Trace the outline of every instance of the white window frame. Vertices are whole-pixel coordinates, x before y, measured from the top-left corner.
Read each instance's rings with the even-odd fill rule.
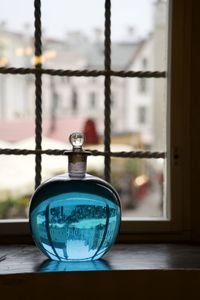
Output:
[[[167,196],[171,195],[170,204],[170,219],[156,218],[147,219],[141,218],[130,220],[122,220],[120,233],[118,239],[123,242],[142,241],[186,241],[190,239],[190,209],[189,211],[190,203],[189,196],[190,190],[189,185],[186,184],[189,179],[189,142],[189,117],[187,113],[189,106],[189,100],[190,96],[189,87],[189,73],[190,63],[188,59],[190,52],[191,44],[190,37],[191,33],[192,7],[190,0],[169,0],[169,39],[168,46],[170,50],[168,59],[169,65],[167,74],[168,86],[168,111],[168,129],[167,143],[169,144],[167,153],[168,169],[168,185]],[[20,219],[22,220],[4,220],[0,221],[0,236],[6,240],[9,236],[14,240],[21,240],[25,241],[30,238],[30,233],[28,220]]]

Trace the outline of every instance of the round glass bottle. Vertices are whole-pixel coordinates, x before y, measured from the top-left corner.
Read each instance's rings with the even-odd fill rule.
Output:
[[[68,173],[51,178],[39,186],[33,195],[31,201],[29,213],[29,221],[33,238],[37,246],[45,255],[54,260],[65,261],[72,261],[76,260],[81,261],[94,260],[99,258],[106,253],[115,241],[119,229],[121,218],[121,211],[119,197],[114,188],[107,182],[97,177],[92,176],[86,173],[86,163],[87,157],[90,153],[81,149],[84,141],[84,136],[80,133],[73,133],[70,137],[70,141],[73,147],[72,151],[67,151],[69,163],[68,164]]]

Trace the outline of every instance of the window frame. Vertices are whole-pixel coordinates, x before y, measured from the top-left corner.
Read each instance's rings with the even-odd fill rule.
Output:
[[[156,218],[146,219],[142,218],[131,220],[123,220],[118,238],[118,241],[126,242],[141,241],[187,241],[191,239],[190,206],[190,186],[189,181],[190,159],[188,159],[190,152],[189,140],[190,132],[190,121],[187,113],[190,105],[189,101],[190,97],[190,63],[191,43],[192,3],[188,0],[169,0],[169,31],[168,48],[172,50],[168,52],[168,72],[167,76],[168,82],[168,102],[167,139],[168,149],[167,153],[168,171],[167,179],[169,183],[167,194],[171,194],[170,207],[167,209],[171,211],[170,219]],[[5,240],[10,237],[12,241],[25,241],[30,240],[30,233],[28,220],[22,219],[17,220],[4,220],[0,221],[0,233],[1,239]]]

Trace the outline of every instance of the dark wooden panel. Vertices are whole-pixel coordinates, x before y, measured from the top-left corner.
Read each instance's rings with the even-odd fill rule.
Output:
[[[182,270],[169,270],[165,271],[161,270],[127,270],[125,271],[120,271],[84,272],[46,273],[2,275],[0,282],[0,295],[1,299],[29,300],[34,299],[61,299],[96,300],[100,299],[111,300],[127,300],[132,299],[143,300],[181,300],[188,299],[186,300],[200,299],[200,291],[199,287],[200,277],[200,271]]]

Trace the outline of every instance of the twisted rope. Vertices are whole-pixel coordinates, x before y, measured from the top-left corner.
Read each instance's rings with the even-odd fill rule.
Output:
[[[104,98],[105,96],[104,105],[104,149],[105,153],[109,153],[110,152],[111,134],[111,78],[108,72],[105,76],[104,83]],[[110,72],[111,68],[111,1],[109,0],[105,0],[105,20],[104,41],[104,67],[106,71]],[[111,167],[111,163],[110,156],[106,155],[104,159],[104,176],[106,181],[110,182]]]
[[[100,156],[111,157],[132,158],[138,158],[143,159],[141,158],[154,159],[163,158],[167,157],[165,152],[160,152],[140,151],[131,151],[127,152],[123,151],[117,152],[109,152],[94,150],[86,149],[90,151],[92,156]],[[48,149],[44,150],[38,149],[33,150],[27,149],[20,149],[0,148],[0,155],[33,155],[37,154],[42,155],[44,154],[49,155],[60,156],[65,155],[65,156],[70,154],[66,152],[66,149],[60,149],[62,150],[56,149]]]
[[[35,68],[24,68],[4,67],[0,67],[0,74],[26,75],[27,74],[45,74],[53,76],[60,76],[81,77],[91,77],[108,76],[112,76],[126,78],[126,77],[135,78],[165,78],[166,76],[166,72],[164,71],[127,71],[119,70],[121,71],[107,70],[70,70],[55,69]]]
[[[35,149],[41,150],[42,148],[42,82],[41,73],[37,72],[35,74]],[[34,35],[35,37],[35,66],[36,70],[41,71],[41,60],[40,60],[42,52],[41,30],[41,1],[39,0],[35,0],[34,3],[34,8],[35,8],[34,12],[35,22],[34,21],[35,31]],[[41,182],[41,161],[42,157],[40,152],[36,152],[35,161],[35,188],[37,188]]]

